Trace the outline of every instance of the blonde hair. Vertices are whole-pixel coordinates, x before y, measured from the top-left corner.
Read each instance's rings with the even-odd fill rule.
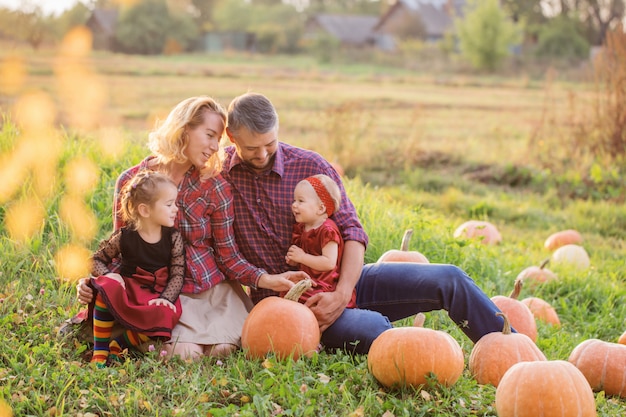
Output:
[[[188,158],[183,154],[187,146],[186,128],[193,129],[204,122],[204,114],[207,110],[220,116],[226,127],[227,114],[225,109],[213,98],[206,96],[199,96],[185,99],[175,106],[164,121],[157,121],[155,128],[148,136],[148,146],[160,164],[166,165],[171,162],[182,163],[187,162]],[[212,176],[220,172],[223,150],[220,145],[220,151],[211,156],[202,170],[202,174]]]
[[[155,171],[144,170],[139,172],[130,180],[125,184],[121,191],[120,209],[123,220],[129,229],[136,230],[139,224],[140,218],[138,208],[140,204],[145,204],[150,206],[156,202],[159,196],[159,192],[163,184],[170,184],[176,187],[175,183],[166,175]]]

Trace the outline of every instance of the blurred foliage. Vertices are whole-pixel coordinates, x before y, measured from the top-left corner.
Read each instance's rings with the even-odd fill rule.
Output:
[[[466,4],[465,15],[462,19],[456,19],[455,24],[460,43],[461,54],[466,58],[477,68],[483,70],[493,71],[500,66],[505,57],[509,55],[510,48],[521,41],[521,28],[507,17],[497,0],[471,0]]]
[[[583,28],[579,22],[564,16],[560,16],[548,21],[540,30],[538,34],[538,41],[535,53],[540,57],[555,57],[567,59],[579,59],[586,58],[589,54],[590,47],[589,43],[582,33]]]

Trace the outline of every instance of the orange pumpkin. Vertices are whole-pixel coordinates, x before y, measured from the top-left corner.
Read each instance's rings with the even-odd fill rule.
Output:
[[[520,362],[512,366],[503,376],[496,390],[496,412],[499,417],[543,417],[564,416],[593,417],[597,416],[595,398],[587,380],[577,368],[567,361],[556,360],[547,361]]]
[[[573,244],[570,244],[559,247],[552,255],[552,262],[555,264],[569,265],[578,268],[585,269],[590,266],[590,259],[585,249],[581,246]]]
[[[491,297],[491,299],[496,305],[508,318],[511,325],[517,332],[522,333],[529,337],[534,342],[536,342],[538,334],[536,322],[531,310],[523,303],[517,299],[521,291],[522,285],[522,280],[516,280],[514,289],[508,297],[507,296],[499,295]]]
[[[409,251],[408,248],[410,239],[413,233],[413,229],[407,229],[404,234],[402,241],[400,250],[393,249],[388,251],[381,255],[377,262],[379,263],[386,262],[402,262],[425,263],[430,263],[426,256],[417,251]]]
[[[619,337],[618,342],[619,344],[623,344],[626,345],[626,331]]]
[[[464,356],[461,348],[454,338],[445,332],[421,327],[400,327],[386,330],[373,341],[367,357],[368,369],[379,382],[386,387],[401,387],[408,386],[417,387],[426,383],[428,376],[432,374],[441,385],[452,386],[462,374],[464,366]]]
[[[580,245],[583,241],[582,237],[578,231],[571,229],[560,231],[552,234],[548,237],[544,243],[544,247],[549,251],[553,251],[565,245],[569,244],[573,244]]]
[[[474,346],[470,354],[468,367],[474,378],[480,384],[490,384],[497,387],[503,375],[510,367],[516,363],[524,361],[543,361],[547,360],[545,356],[529,337],[521,333],[511,333],[511,328],[508,320],[505,314],[501,313],[495,313],[504,318],[504,326],[502,332],[494,332],[484,335]]]
[[[557,276],[550,270],[544,267],[549,263],[550,259],[549,257],[538,266],[531,266],[526,268],[519,273],[516,279],[524,281],[524,285],[528,285],[532,287],[536,285],[555,280],[557,279]]]
[[[535,318],[544,322],[551,325],[558,327],[561,325],[560,320],[556,311],[548,302],[540,298],[536,297],[528,297],[524,299],[523,298],[522,303],[526,304],[530,310]]]
[[[616,395],[622,397],[626,397],[626,345],[608,342],[596,339],[589,339],[582,342],[574,348],[568,360],[580,370],[591,386],[594,391],[604,391],[608,395]]]
[[[317,352],[321,336],[317,319],[310,309],[297,301],[304,289],[293,294],[288,293],[284,298],[272,296],[263,299],[254,306],[244,322],[241,337],[242,348],[248,358],[263,358],[269,353],[274,353],[278,358],[283,359],[292,356],[295,361],[302,355],[310,357]]]
[[[455,238],[464,237],[470,239],[482,237],[480,241],[482,244],[493,245],[500,243],[502,239],[501,235],[496,226],[491,223],[486,221],[470,220],[460,225],[455,231],[453,235]]]

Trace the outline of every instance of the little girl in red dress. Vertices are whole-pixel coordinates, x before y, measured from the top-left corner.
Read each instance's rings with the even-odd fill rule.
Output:
[[[121,208],[126,226],[119,229],[103,242],[93,256],[91,284],[98,294],[90,307],[90,312],[93,318],[94,350],[91,362],[100,368],[105,367],[108,360],[117,357],[124,347],[136,347],[150,340],[169,340],[172,329],[180,318],[181,306],[178,297],[182,288],[185,269],[185,256],[182,235],[173,227],[178,211],[176,204],[177,186],[166,176],[157,172],[145,171],[137,174],[125,187],[121,194]],[[111,340],[112,328],[116,321],[126,329],[120,337]],[[109,266],[115,258],[121,263],[120,275],[110,271]]]
[[[286,262],[292,266],[300,266],[300,270],[306,272],[314,282],[313,287],[308,290],[298,300],[303,303],[314,294],[320,292],[330,292],[335,290],[338,281],[344,245],[343,239],[337,225],[330,217],[341,203],[341,195],[338,185],[328,176],[320,174],[301,180],[295,187],[292,208],[296,223],[293,232],[292,243],[286,255]],[[353,291],[352,298],[346,307],[351,308],[356,307],[356,295]]]

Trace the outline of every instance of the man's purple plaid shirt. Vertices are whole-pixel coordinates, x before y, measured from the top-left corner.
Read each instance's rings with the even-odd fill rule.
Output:
[[[290,245],[294,220],[291,208],[293,197],[293,191],[298,182],[312,175],[325,174],[334,179],[340,186],[342,199],[341,206],[332,217],[341,230],[344,241],[353,240],[367,245],[368,238],[359,221],[354,206],[347,197],[340,179],[329,163],[316,153],[279,142],[272,169],[261,174],[256,173],[243,164],[232,146],[227,148],[222,175],[232,185],[233,202],[236,221],[234,227],[237,244],[243,255],[250,263],[264,269],[271,274],[278,274],[290,269],[284,259]],[[266,296],[277,294],[269,290],[258,289],[251,291],[251,297],[255,303]]]

